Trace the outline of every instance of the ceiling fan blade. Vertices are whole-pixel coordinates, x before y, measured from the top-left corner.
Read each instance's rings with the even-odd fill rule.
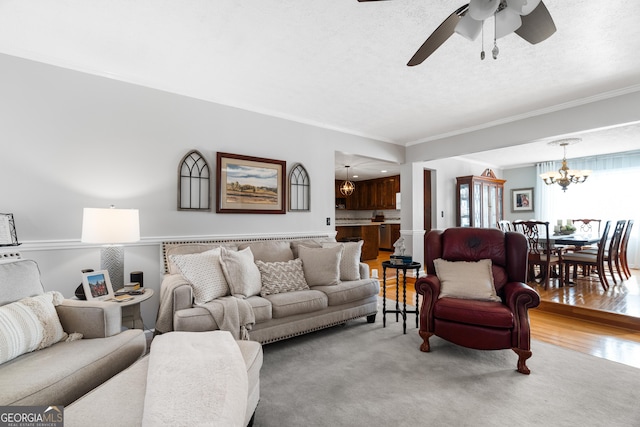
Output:
[[[445,42],[455,31],[456,26],[462,17],[468,10],[469,4],[466,4],[455,11],[436,29],[416,52],[406,65],[413,66],[420,64]]]
[[[550,13],[542,1],[530,14],[522,16],[522,26],[514,32],[531,44],[536,44],[547,39],[556,32],[556,27]]]
[[[379,1],[388,1],[386,0],[358,0],[358,2],[364,2]]]

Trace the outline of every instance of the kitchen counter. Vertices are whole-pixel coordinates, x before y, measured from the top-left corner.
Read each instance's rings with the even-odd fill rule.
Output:
[[[370,223],[351,224],[347,225],[336,225],[336,241],[347,241],[351,239],[357,238],[364,241],[362,251],[361,260],[369,260],[376,259],[378,254],[379,240],[379,223]]]
[[[336,226],[365,226],[369,225],[392,224],[401,224],[400,220],[388,220],[381,222],[376,222],[363,220],[345,221],[340,220],[336,220]]]

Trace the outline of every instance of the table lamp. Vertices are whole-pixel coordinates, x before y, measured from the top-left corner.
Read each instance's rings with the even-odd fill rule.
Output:
[[[114,291],[124,287],[124,248],[122,244],[140,241],[139,220],[139,211],[135,209],[116,209],[112,206],[111,208],[83,208],[83,220],[81,241],[85,243],[95,243],[104,245],[101,250],[101,269],[108,271]]]

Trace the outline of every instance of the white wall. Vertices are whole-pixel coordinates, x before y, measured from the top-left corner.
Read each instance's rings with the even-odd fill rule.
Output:
[[[169,238],[319,232],[334,232],[334,151],[341,150],[399,163],[404,162],[404,147],[205,102],[194,99],[7,56],[0,55],[3,77],[0,81],[0,183],[0,212],[14,213],[22,257],[35,259],[39,264],[45,289],[60,291],[69,298],[80,281],[80,268],[99,268],[99,247],[79,244],[83,207],[108,207],[139,208],[142,242],[126,247],[125,271],[142,270],[145,275],[145,285],[160,291],[160,241]],[[176,210],[178,162],[191,149],[198,149],[207,159],[215,172],[215,155],[217,151],[284,160],[289,168],[295,163],[302,163],[309,173],[311,181],[311,211],[282,214],[218,214],[214,212],[185,212]],[[151,303],[142,303],[146,326],[154,326],[158,294]],[[326,226],[326,218],[331,218],[331,226]]]
[[[505,219],[510,221],[523,220],[527,220],[538,217],[536,214],[536,205],[534,202],[534,212],[511,212],[512,199],[511,190],[525,188],[534,188],[534,201],[537,181],[538,178],[535,166],[534,166],[503,170],[503,178],[507,180],[504,188],[505,206]]]
[[[423,243],[424,231],[424,200],[423,177],[424,170],[432,170],[432,176],[432,204],[433,211],[432,220],[432,229],[443,229],[456,226],[456,176],[481,175],[489,165],[474,163],[454,158],[448,159],[420,162],[403,165],[401,177],[403,199],[402,204],[402,220],[403,228],[402,233],[407,243],[407,252],[413,255],[413,259],[422,263],[424,259],[424,247]],[[496,176],[502,179],[502,171],[498,169],[492,169]],[[411,224],[411,229],[405,229],[405,224]],[[408,194],[412,197],[404,196]]]

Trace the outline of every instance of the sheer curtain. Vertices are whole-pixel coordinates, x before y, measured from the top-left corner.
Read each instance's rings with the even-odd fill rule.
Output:
[[[635,268],[640,268],[640,192],[635,190],[640,182],[640,151],[629,153],[591,158],[575,159],[568,160],[568,164],[571,169],[592,169],[592,173],[585,183],[569,185],[565,193],[558,184],[545,185],[541,178],[537,180],[537,192],[540,196],[540,210],[536,208],[538,215],[554,225],[560,220],[583,218],[600,219],[605,220],[635,219],[628,250],[629,265]],[[542,173],[549,170],[557,170],[561,165],[560,161],[550,168],[549,163],[536,165],[538,172]]]

